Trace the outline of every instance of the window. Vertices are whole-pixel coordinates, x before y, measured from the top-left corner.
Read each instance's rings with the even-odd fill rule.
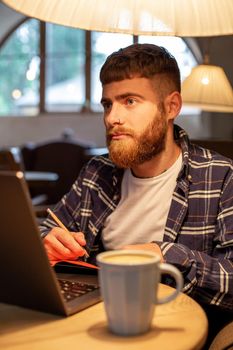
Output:
[[[102,111],[99,103],[102,90],[99,80],[99,71],[106,57],[112,52],[135,42],[149,42],[166,47],[176,58],[180,67],[182,79],[188,74],[197,62],[183,39],[175,37],[143,36],[136,37],[132,35],[95,32],[89,32],[53,24],[46,24],[34,19],[28,19],[16,29],[0,48],[0,116],[34,116],[42,112],[80,112],[86,110],[96,112]]]
[[[80,111],[85,101],[85,38],[83,30],[78,30],[58,25],[48,24],[46,26],[46,53],[45,82],[45,110],[49,112],[52,111]]]
[[[40,61],[39,54],[39,22],[34,20],[29,20],[20,26],[10,37],[0,49],[0,115],[33,115],[39,112],[38,106],[39,96],[39,65]]]

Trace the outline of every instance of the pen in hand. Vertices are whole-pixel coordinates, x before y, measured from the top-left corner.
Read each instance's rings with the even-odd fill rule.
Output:
[[[48,208],[47,207],[47,211],[49,214],[59,226],[61,228],[68,232],[70,232],[65,226],[53,212]],[[85,254],[84,257],[87,258],[89,257],[89,255],[85,250]]]

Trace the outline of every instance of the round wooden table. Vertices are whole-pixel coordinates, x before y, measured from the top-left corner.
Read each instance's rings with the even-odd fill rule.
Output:
[[[5,304],[0,304],[0,349],[19,350],[119,350],[182,350],[201,349],[206,339],[208,327],[207,319],[203,310],[196,302],[185,294],[181,293],[176,300],[166,304],[157,306],[156,309],[151,330],[147,333],[143,335],[130,337],[123,337],[114,335],[108,330],[106,320],[103,303],[97,304],[68,318],[64,318]],[[160,285],[159,294],[164,295],[170,293],[170,288],[164,285]]]

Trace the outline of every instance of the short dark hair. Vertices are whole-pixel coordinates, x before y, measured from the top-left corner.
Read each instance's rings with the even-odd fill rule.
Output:
[[[176,60],[165,48],[151,44],[134,44],[117,51],[108,56],[100,71],[100,80],[103,85],[116,81],[133,78],[134,76],[153,79],[155,75],[161,75],[162,81],[166,81],[167,85],[173,91],[181,92],[180,73],[179,68]]]

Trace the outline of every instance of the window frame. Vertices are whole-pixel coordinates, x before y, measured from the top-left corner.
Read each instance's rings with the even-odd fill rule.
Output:
[[[39,45],[38,49],[40,60],[39,92],[39,96],[38,113],[34,117],[42,115],[64,115],[64,113],[69,115],[86,114],[84,113],[93,114],[101,114],[91,109],[91,78],[92,42],[91,38],[92,32],[85,30],[85,40],[84,38],[85,55],[85,102],[83,106],[80,111],[61,111],[47,111],[45,106],[46,106],[45,100],[46,88],[46,22],[38,20],[39,24]],[[192,38],[182,38],[186,44],[188,48],[192,53],[198,64],[202,61],[202,55],[196,40]],[[10,37],[21,25],[27,21],[33,19],[29,17],[25,17],[15,25],[11,29],[2,39],[0,42],[0,49]],[[133,44],[138,43],[138,35],[133,35]],[[29,115],[24,115],[29,117]]]

